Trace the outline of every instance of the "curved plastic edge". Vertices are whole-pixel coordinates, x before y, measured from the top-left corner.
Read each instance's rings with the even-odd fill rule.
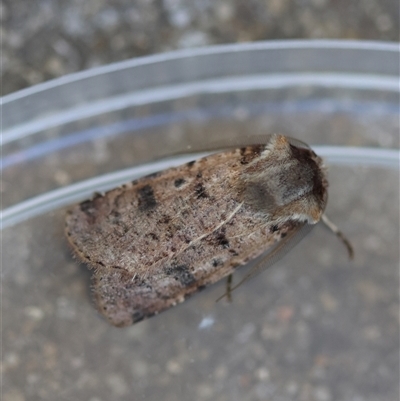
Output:
[[[214,152],[186,155],[139,166],[83,181],[66,187],[54,190],[22,202],[6,209],[1,212],[0,225],[1,230],[33,217],[80,201],[91,197],[94,192],[102,192],[113,188],[124,183],[148,174],[181,164],[207,155]],[[311,147],[330,164],[343,165],[364,165],[374,167],[380,167],[398,170],[400,154],[398,150],[386,149],[363,148],[320,146]]]
[[[186,49],[136,58],[99,67],[71,74],[42,83],[29,88],[24,89],[0,98],[0,105],[8,103],[24,97],[30,95],[52,88],[73,82],[96,76],[130,68],[137,66],[174,60],[187,58],[197,56],[209,55],[217,53],[240,52],[257,50],[280,49],[315,49],[322,48],[375,50],[373,51],[399,52],[399,48],[398,44],[394,43],[374,41],[318,40],[273,40],[271,41],[209,46],[202,48]]]
[[[107,112],[120,110],[128,107],[148,104],[159,101],[174,100],[201,93],[225,93],[233,91],[276,89],[293,86],[312,85],[320,87],[349,88],[355,88],[361,90],[385,90],[389,92],[398,92],[399,86],[397,78],[375,76],[373,75],[360,77],[355,74],[271,74],[267,77],[258,75],[250,77],[230,79],[206,80],[201,82],[191,83],[141,91],[137,93],[120,95],[104,100],[94,101],[82,108],[78,106],[56,114],[44,117],[35,121],[30,121],[26,124],[22,124],[3,131],[2,146],[38,132],[75,121],[81,119],[93,117]]]

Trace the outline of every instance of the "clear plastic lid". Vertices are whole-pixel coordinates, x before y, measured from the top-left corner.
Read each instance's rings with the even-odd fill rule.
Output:
[[[3,394],[11,399],[48,400],[265,400],[355,400],[398,399],[398,349],[399,323],[398,264],[399,222],[399,45],[373,42],[317,41],[275,41],[187,50],[136,59],[79,73],[12,94],[2,99],[2,282]],[[233,304],[216,300],[226,290],[222,281],[177,307],[127,329],[113,328],[97,314],[91,303],[89,273],[72,258],[63,233],[66,206],[126,181],[192,159],[200,152],[258,142],[274,131],[308,142],[327,162],[330,181],[328,215],[349,237],[355,248],[355,262],[349,262],[344,247],[328,232],[319,226],[280,262],[233,292]],[[237,282],[246,271],[246,267],[233,278]]]

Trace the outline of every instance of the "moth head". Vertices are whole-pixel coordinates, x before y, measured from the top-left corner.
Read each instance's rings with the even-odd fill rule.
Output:
[[[286,221],[290,219],[307,222],[312,225],[319,221],[325,209],[327,202],[327,186],[326,171],[321,160],[309,146],[300,141],[280,135],[272,135],[263,152],[246,167],[241,175],[240,180],[241,195],[245,204],[258,211],[268,214],[271,219],[278,221]]]

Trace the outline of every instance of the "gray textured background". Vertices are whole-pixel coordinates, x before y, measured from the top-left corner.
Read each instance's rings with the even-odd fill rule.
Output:
[[[2,71],[3,95],[69,73],[134,57],[181,48],[216,44],[292,38],[332,38],[397,41],[399,37],[399,4],[397,0],[252,0],[134,0],[117,0],[113,1],[95,0],[5,0],[1,2],[2,36]]]

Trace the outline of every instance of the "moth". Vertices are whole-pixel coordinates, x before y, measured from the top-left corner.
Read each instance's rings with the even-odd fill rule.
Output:
[[[339,230],[323,215],[328,200],[326,171],[322,161],[309,146],[297,140],[275,134],[268,137],[265,144],[248,146],[219,153],[139,179],[74,206],[67,212],[65,233],[74,253],[94,271],[92,276],[94,299],[99,311],[115,326],[121,327],[133,324],[178,304],[194,293],[227,276],[231,277],[235,269],[262,255],[261,261],[248,276],[272,263],[279,255],[321,219],[342,239],[352,256],[351,245]]]

